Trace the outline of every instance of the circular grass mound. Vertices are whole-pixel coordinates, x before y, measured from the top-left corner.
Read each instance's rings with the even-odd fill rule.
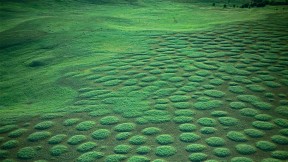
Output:
[[[84,143],[80,145],[77,147],[77,151],[82,152],[86,152],[90,151],[96,147],[98,145],[94,142],[87,142],[85,143]]]
[[[227,138],[233,141],[238,142],[246,142],[247,140],[247,138],[243,133],[235,131],[232,131],[228,132],[226,136],[227,136]]]
[[[176,114],[174,115],[179,116],[191,116],[197,114],[192,110],[177,110],[173,112]]]
[[[254,162],[251,158],[243,157],[233,157],[231,160],[231,162]]]
[[[50,150],[50,154],[53,156],[59,156],[67,152],[68,152],[68,147],[64,145],[57,145],[53,146]]]
[[[284,128],[288,128],[288,120],[286,119],[281,118],[277,118],[273,120],[274,123],[279,126]]]
[[[140,145],[144,144],[147,140],[148,139],[144,136],[138,135],[134,135],[136,136],[132,136],[129,140],[129,143],[135,145]]]
[[[253,146],[246,144],[237,144],[239,145],[235,145],[237,146],[235,147],[237,151],[238,152],[243,155],[250,155],[255,153],[256,152],[256,148]]]
[[[288,151],[276,150],[278,151],[273,151],[271,154],[272,157],[278,159],[283,160],[287,160],[288,158]]]
[[[284,115],[282,116],[288,117],[288,106],[280,106],[276,108],[275,111],[276,112],[279,114]]]
[[[93,121],[84,121],[76,125],[76,130],[81,131],[87,131],[93,128],[96,123]]]
[[[275,150],[277,146],[275,144],[268,141],[260,141],[256,142],[256,147],[261,150],[266,151],[271,151]]]
[[[208,155],[203,153],[193,153],[189,155],[189,160],[192,162],[200,162],[206,160],[208,157]]]
[[[229,149],[227,148],[217,148],[213,150],[213,154],[216,156],[221,157],[226,157],[230,155],[231,153]]]
[[[56,135],[50,138],[48,141],[49,144],[58,144],[64,141],[64,139],[68,136],[65,134],[60,134]]]
[[[212,134],[216,132],[218,130],[216,128],[210,127],[204,127],[200,129],[200,132],[203,134]]]
[[[245,129],[244,132],[245,134],[253,138],[260,138],[264,136],[265,134],[263,131],[255,129]]]
[[[195,109],[200,110],[210,110],[212,109],[221,107],[223,104],[223,102],[218,100],[212,100],[208,101],[205,101],[207,102],[201,101],[197,102],[193,105]]]
[[[276,127],[275,126],[273,123],[272,123],[264,121],[254,121],[253,123],[252,121],[252,126],[254,126],[256,128],[263,130],[271,130]]]
[[[43,131],[41,132],[36,132],[29,135],[27,139],[32,142],[37,142],[41,140],[45,139],[51,136],[51,133],[47,131]]]
[[[177,150],[172,146],[160,146],[156,147],[155,153],[157,156],[164,157],[168,157],[173,155],[176,154]]]
[[[156,141],[158,144],[165,145],[170,144],[174,142],[174,137],[168,134],[161,134],[163,135],[159,135],[156,137]]]
[[[189,144],[191,145],[186,146],[185,150],[188,152],[200,152],[205,150],[206,148],[206,146],[201,144]]]
[[[28,129],[23,128],[19,128],[19,129],[13,131],[8,134],[8,137],[12,138],[16,138],[21,136],[25,133],[26,133]]]
[[[42,122],[41,122],[35,125],[34,128],[34,129],[43,130],[47,129],[53,126],[54,124],[54,122],[52,121],[44,121]]]
[[[92,138],[96,139],[97,140],[101,140],[105,139],[109,137],[111,133],[108,129],[99,129],[95,131],[91,134]]]
[[[129,153],[132,149],[132,147],[128,145],[122,144],[120,145],[118,145],[114,147],[114,153],[119,154],[125,154]]]
[[[271,137],[272,141],[277,144],[284,145],[288,145],[288,137],[287,137],[280,135],[275,135]]]
[[[159,128],[155,127],[150,127],[143,129],[141,132],[145,135],[154,135],[160,133],[161,130]]]
[[[193,117],[185,116],[177,116],[173,118],[173,121],[178,124],[188,123],[193,121],[194,118]]]
[[[70,126],[74,125],[80,121],[80,119],[78,118],[72,118],[70,119],[66,119],[63,123],[64,126]]]
[[[150,159],[148,157],[136,155],[131,157],[126,161],[129,162],[150,162]]]
[[[195,130],[196,130],[197,127],[195,126],[197,125],[187,123],[179,125],[179,130],[183,132],[191,132]]]
[[[134,130],[136,125],[133,123],[121,123],[123,124],[119,124],[114,127],[114,131],[121,132],[129,132],[133,130]]]
[[[104,158],[104,153],[95,151],[90,151],[92,152],[88,152],[81,155],[76,159],[76,162],[92,162],[97,161],[97,160],[102,158],[103,156]]]
[[[6,149],[4,150],[9,149],[16,148],[19,144],[20,143],[16,140],[10,140],[6,142],[1,145],[1,149]]]
[[[244,116],[252,117],[256,116],[259,112],[256,110],[252,108],[244,108],[240,110],[240,114]]]
[[[223,117],[228,115],[228,112],[224,111],[213,111],[212,113],[211,111],[211,116],[219,117]]]
[[[137,154],[142,154],[140,155],[148,154],[151,150],[152,149],[148,146],[141,146],[137,148],[136,151]]]
[[[120,121],[118,117],[114,116],[107,116],[100,119],[100,124],[105,125],[111,125],[116,124]]]
[[[201,137],[198,135],[194,133],[181,133],[179,137],[180,141],[185,142],[194,142],[198,141]]]
[[[125,140],[129,138],[132,134],[133,133],[127,132],[121,132],[123,133],[118,133],[115,137],[115,139],[120,141],[121,140]]]
[[[205,142],[210,146],[215,147],[224,146],[225,144],[225,140],[223,138],[219,137],[210,137],[206,139]]]
[[[220,124],[224,125],[225,126],[234,126],[238,124],[239,122],[239,120],[235,118],[231,117],[219,117],[218,119]]]
[[[217,123],[215,119],[211,118],[204,117],[199,119],[198,118],[197,122],[199,125],[204,126],[212,127],[217,125]]]
[[[232,109],[242,109],[246,107],[246,104],[242,102],[232,102],[229,104]]]
[[[225,96],[225,93],[221,91],[215,90],[205,90],[203,93],[208,96],[211,97],[217,98],[221,98]]]
[[[119,162],[124,160],[128,158],[127,157],[126,155],[118,154],[111,154],[113,155],[109,155],[105,157],[104,161],[107,162]]]
[[[259,114],[254,117],[256,120],[264,121],[268,121],[272,119],[273,117],[271,115],[265,114]]]
[[[84,135],[75,135],[71,137],[67,140],[67,142],[68,144],[73,145],[77,145],[85,141],[86,139],[87,141],[87,137]]]
[[[21,148],[17,153],[17,157],[20,159],[24,160],[28,160],[34,158],[37,154],[36,150],[32,147],[28,146],[28,147]]]

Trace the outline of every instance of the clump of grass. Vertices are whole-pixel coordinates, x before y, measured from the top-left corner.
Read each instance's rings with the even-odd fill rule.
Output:
[[[133,133],[127,132],[121,132],[123,133],[118,133],[115,137],[116,140],[120,140],[119,141],[128,139],[132,134]]]
[[[76,125],[76,130],[81,131],[87,131],[93,128],[96,123],[93,121],[84,121]]]
[[[197,127],[195,126],[197,125],[187,123],[179,125],[179,130],[183,132],[191,132],[195,130],[196,130]]]
[[[183,116],[177,116],[173,118],[173,121],[178,124],[187,123],[192,122],[194,118],[193,117]]]
[[[276,108],[275,111],[276,112],[281,115],[286,116],[284,117],[288,117],[288,106],[280,106]]]
[[[87,141],[87,137],[84,135],[75,135],[71,137],[70,137],[67,142],[68,144],[73,145],[77,145],[85,141],[86,139]]]
[[[246,144],[237,144],[239,145],[235,145],[237,146],[235,147],[238,152],[243,155],[250,155],[255,153],[256,152],[256,148],[253,146]]]
[[[205,81],[205,77],[195,76],[190,76],[188,79],[189,81],[194,82],[201,82]]]
[[[263,131],[255,129],[245,129],[244,132],[245,134],[253,138],[260,138],[264,136],[265,134]]]
[[[288,158],[288,151],[278,150],[277,151],[273,151],[271,154],[272,157],[278,159],[283,160],[287,160]]]
[[[253,124],[252,125],[256,128],[264,130],[270,130],[274,128],[276,126],[274,124],[269,122],[263,121],[255,121],[251,123]]]
[[[237,99],[243,102],[253,103],[253,102],[261,100],[259,99],[260,98],[254,95],[239,95],[238,94]]]
[[[58,144],[64,141],[64,139],[68,136],[65,134],[60,134],[56,135],[50,138],[48,141],[49,144]]]
[[[19,127],[18,126],[13,124],[14,125],[7,125],[0,127],[0,134],[6,133],[15,129]]]
[[[204,153],[193,153],[189,155],[189,160],[193,162],[196,161],[194,162],[198,161],[196,162],[205,161],[208,157],[208,155]]]
[[[218,130],[216,128],[210,127],[204,127],[200,129],[200,132],[203,134],[212,134],[216,132]]]
[[[288,143],[288,137],[287,137],[280,135],[273,135],[271,138],[274,143],[282,145],[287,145]]]
[[[79,122],[81,120],[78,118],[73,118],[69,119],[66,119],[63,123],[64,126],[71,126]]]
[[[84,143],[80,145],[77,147],[77,151],[82,152],[87,152],[92,150],[98,145],[94,142],[88,142]]]
[[[26,133],[28,129],[24,128],[21,128],[17,129],[13,131],[8,134],[8,137],[12,138],[16,138],[21,136],[25,133]]]
[[[224,146],[225,144],[225,140],[223,138],[217,137],[210,137],[205,140],[205,141],[208,145],[213,147]]]
[[[255,84],[253,84],[245,86],[250,90],[254,92],[264,92],[265,90],[265,88],[259,85]]]
[[[9,151],[5,150],[0,150],[0,158],[3,159],[7,158],[9,155]]]
[[[20,159],[27,160],[34,158],[37,154],[36,150],[32,147],[28,146],[28,147],[21,148],[17,153],[17,157]]]
[[[173,112],[176,114],[174,115],[179,116],[191,116],[197,114],[192,110],[177,110]]]
[[[173,107],[177,108],[178,109],[187,109],[191,107],[191,104],[188,102],[176,102],[178,103],[173,103]]]
[[[281,118],[277,118],[272,121],[279,126],[284,128],[288,128],[288,120],[286,119]]]
[[[211,115],[217,117],[223,117],[228,115],[228,112],[224,111],[215,111],[211,112]]]
[[[161,132],[161,129],[160,129],[156,127],[150,127],[143,129],[141,132],[145,135],[153,135],[157,134]]]
[[[229,88],[228,88],[230,92],[236,93],[237,94],[241,94],[245,92],[245,88],[241,86],[229,86]]]
[[[131,131],[135,129],[135,124],[133,123],[121,123],[123,124],[118,124],[118,125],[114,127],[114,130],[118,132],[127,132]]]
[[[265,114],[259,114],[253,117],[256,119],[262,121],[268,121],[272,119],[273,117],[271,115]]]
[[[129,143],[135,145],[140,145],[144,144],[147,140],[148,139],[144,136],[138,135],[134,135],[136,136],[132,136],[129,140]]]
[[[277,88],[281,87],[281,84],[278,83],[273,81],[265,81],[264,84],[269,87],[273,88]]]
[[[171,77],[171,78],[167,80],[174,83],[181,82],[184,80],[182,77],[181,77]]]
[[[203,118],[198,119],[197,122],[199,125],[211,127],[218,125],[217,124],[216,120],[212,118],[203,117]]]
[[[173,155],[176,154],[177,150],[172,146],[160,146],[156,147],[155,153],[157,156],[164,157],[168,157]]]
[[[224,80],[216,78],[214,79],[212,79],[208,82],[211,84],[217,86],[222,85],[224,82]]]
[[[27,139],[32,142],[37,142],[41,140],[45,139],[51,136],[51,133],[47,131],[43,131],[41,132],[36,132],[29,135]]]
[[[288,136],[288,129],[282,129],[278,132],[285,136]]]
[[[4,149],[11,149],[17,147],[19,144],[20,143],[16,140],[10,140],[6,142],[1,145],[1,148]]]
[[[168,134],[161,134],[163,135],[158,135],[156,138],[156,142],[159,144],[163,145],[172,144],[174,141],[174,137]]]
[[[101,140],[105,139],[109,137],[111,133],[108,129],[99,129],[95,131],[91,134],[92,138],[96,139],[97,140]]]
[[[246,104],[242,102],[232,102],[229,104],[232,109],[242,109],[246,107]]]
[[[244,108],[240,110],[241,115],[245,116],[252,117],[256,116],[259,112],[256,110],[252,108]]]
[[[253,106],[261,110],[268,110],[272,109],[273,106],[269,103],[261,101],[256,101],[250,104],[254,105]]]
[[[151,148],[148,146],[141,146],[136,149],[136,153],[141,154],[141,155],[148,154],[150,151],[151,153]]]
[[[64,145],[57,145],[53,146],[50,150],[50,154],[53,156],[59,156],[67,152],[68,152],[68,147]]]
[[[206,148],[206,146],[201,144],[189,144],[191,145],[186,146],[185,150],[188,152],[200,152],[205,150]]]
[[[221,91],[215,90],[205,90],[203,93],[208,96],[211,97],[217,98],[221,98],[225,96],[225,93]]]
[[[231,162],[252,162],[254,161],[250,158],[244,157],[233,157],[231,160]]]
[[[261,150],[266,151],[271,151],[275,150],[277,146],[275,144],[268,141],[260,141],[256,142],[256,147]]]
[[[232,131],[228,132],[226,136],[228,136],[226,137],[233,141],[238,142],[243,142],[247,141],[247,138],[243,133],[235,131]]]
[[[223,104],[223,102],[218,100],[211,100],[209,101],[204,102],[202,101],[196,102],[193,106],[198,110],[208,110],[221,107]]]
[[[189,100],[191,98],[189,96],[181,95],[174,95],[168,98],[172,101],[170,102],[185,102]]]
[[[107,162],[119,162],[124,160],[128,158],[127,157],[126,155],[118,154],[112,154],[114,155],[109,155],[105,157],[104,161]]]
[[[44,121],[42,122],[41,122],[35,125],[34,128],[40,130],[44,130],[49,128],[53,126],[54,124],[54,122],[52,121]]]
[[[150,159],[144,156],[143,156],[136,155],[131,157],[126,161],[129,162],[150,162]]]
[[[216,156],[221,157],[226,157],[230,155],[231,153],[229,149],[227,148],[216,148],[213,150],[213,154]]]
[[[238,124],[239,124],[239,120],[235,118],[231,117],[219,117],[218,119],[220,123],[221,124],[225,126],[234,126]]]
[[[120,121],[118,117],[114,116],[107,116],[100,119],[100,124],[105,125],[111,125],[116,124]]]
[[[118,145],[114,147],[114,153],[119,154],[128,154],[132,149],[133,148],[129,145],[121,144],[122,145]]]
[[[198,135],[194,133],[181,133],[179,137],[180,141],[185,142],[189,142],[187,143],[191,142],[195,142],[198,141],[201,137]]]
[[[263,158],[261,162],[281,162],[283,161],[278,159],[272,158],[265,158],[264,160]]]
[[[90,162],[97,161],[97,160],[102,158],[103,156],[104,158],[104,153],[95,151],[91,151],[86,153],[85,153],[79,156],[76,160],[76,162]]]

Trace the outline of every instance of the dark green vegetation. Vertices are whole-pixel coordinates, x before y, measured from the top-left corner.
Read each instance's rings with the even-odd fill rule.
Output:
[[[108,162],[123,161],[134,162],[205,161],[209,162],[216,161],[248,162],[253,161],[287,161],[288,127],[287,112],[288,71],[287,46],[287,6],[245,9],[233,8],[233,0],[223,9],[224,2],[206,3],[188,0],[192,3],[180,3],[180,1],[109,0],[98,1],[82,0],[72,1],[64,0],[58,1],[46,0],[33,1],[1,0],[0,5],[0,56],[0,161],[74,161],[78,162],[101,161]]]

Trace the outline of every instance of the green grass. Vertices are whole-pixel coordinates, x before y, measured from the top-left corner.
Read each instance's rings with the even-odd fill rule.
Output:
[[[59,134],[57,135],[56,135],[50,138],[48,141],[49,144],[58,144],[64,141],[67,136],[66,134]]]
[[[96,139],[97,140],[102,140],[108,138],[111,134],[110,130],[106,129],[99,129],[95,131],[91,134],[92,138]]]
[[[8,137],[12,138],[16,138],[21,136],[26,133],[28,129],[24,128],[20,128],[18,129],[17,129],[13,131],[8,134]]]
[[[19,144],[20,143],[16,140],[10,140],[6,142],[1,145],[1,149],[6,149],[4,150],[9,149],[16,148]]]
[[[205,102],[200,102],[202,101],[198,102],[194,103],[193,107],[194,106],[197,110],[208,110],[218,108],[222,106],[223,104],[223,102],[219,100],[212,100]]]
[[[84,153],[77,158],[76,161],[77,162],[91,162],[95,161],[104,157],[104,153],[95,151],[89,151],[91,152]]]
[[[225,93],[221,91],[215,90],[206,90],[205,89],[204,94],[210,97],[219,98],[221,98],[225,96]]]
[[[114,162],[121,161],[127,159],[127,156],[119,154],[112,154],[114,155],[109,155],[105,156],[105,157],[104,161],[107,162]]]
[[[252,162],[254,161],[250,158],[244,157],[233,157],[231,160],[231,162]]]
[[[0,131],[1,135],[3,133],[9,132],[17,128],[19,126],[12,124],[14,125],[8,125],[2,126],[0,127]]]
[[[27,141],[28,140],[32,142],[37,142],[48,138],[52,135],[51,132],[45,131],[40,131],[42,132],[36,132],[31,134],[27,137]]]
[[[256,148],[254,146],[246,144],[239,144],[235,146],[235,148],[237,151],[238,152],[243,155],[247,155],[254,154],[256,152]]]
[[[252,125],[256,128],[263,130],[270,130],[275,128],[275,125],[272,123],[264,121],[256,121],[252,122]]]
[[[132,149],[133,148],[129,145],[121,144],[122,145],[118,145],[114,147],[114,153],[119,154],[128,154]]]
[[[136,155],[131,157],[126,161],[129,162],[148,162],[151,160],[147,157],[138,155]]]
[[[70,126],[74,125],[80,121],[80,119],[78,118],[72,118],[70,119],[66,119],[63,123],[64,126]]]
[[[151,153],[152,148],[151,150],[151,147],[147,146],[141,146],[136,149],[136,153],[141,155],[148,154],[150,151]]]
[[[266,151],[272,151],[276,149],[276,144],[272,143],[268,141],[259,141],[256,143],[256,147],[261,150]]]
[[[96,123],[93,121],[84,121],[82,122],[78,124],[77,124],[75,128],[77,129],[75,130],[82,131],[87,131],[93,128]]]
[[[132,136],[129,140],[129,143],[135,145],[142,145],[142,144],[146,143],[147,139],[147,137],[140,135],[134,135],[136,136]]]
[[[165,145],[174,143],[174,137],[168,134],[161,134],[163,135],[158,135],[156,138],[156,142],[161,145]]]
[[[87,152],[92,150],[98,145],[94,142],[88,142],[80,144],[77,148],[77,151],[82,152]]]
[[[53,156],[59,156],[67,152],[68,152],[68,147],[64,145],[57,145],[53,146],[50,150],[50,154]]]
[[[200,140],[201,137],[198,135],[194,133],[182,133],[179,135],[179,139],[180,141],[190,143],[191,142],[195,142],[199,140]]]
[[[155,153],[156,155],[160,157],[168,157],[173,155],[177,153],[177,150],[172,146],[158,146],[157,148],[156,146]]]
[[[87,140],[87,137],[84,135],[75,135],[71,137],[67,140],[68,145],[69,144],[72,145],[77,145],[81,143],[82,143]]]
[[[197,122],[199,125],[204,126],[213,127],[217,125],[217,123],[215,119],[211,118],[204,117],[199,119],[198,118]]]
[[[100,123],[103,125],[111,125],[116,124],[120,121],[118,117],[114,116],[108,116],[104,117],[100,119]]]
[[[210,127],[202,127],[200,130],[201,133],[204,134],[212,134],[216,132],[218,130],[216,128]]]
[[[226,137],[233,141],[238,142],[246,142],[248,140],[245,134],[241,133],[242,132],[233,131],[229,131],[226,136],[228,136]]]
[[[288,158],[288,151],[280,150],[276,150],[278,151],[273,151],[271,154],[271,156],[277,159],[283,160],[287,160]]]
[[[21,148],[17,153],[17,157],[20,159],[27,160],[34,158],[37,154],[36,150],[32,147],[28,146],[28,147]]]
[[[39,123],[34,126],[34,128],[40,130],[44,130],[49,128],[53,126],[54,124],[54,122],[52,121],[44,121],[40,123]]]
[[[245,129],[244,132],[245,134],[253,138],[259,138],[264,136],[266,134],[262,131],[257,129]]]
[[[161,129],[160,129],[156,127],[146,127],[148,128],[144,128],[141,132],[145,135],[153,135],[157,134],[161,132]]]
[[[256,116],[259,112],[258,110],[251,108],[244,108],[240,110],[240,114],[244,116],[252,117]]]
[[[205,142],[210,146],[215,147],[224,146],[226,142],[225,141],[223,138],[219,137],[210,137],[206,139],[205,138]]]
[[[271,138],[272,141],[277,144],[282,145],[287,145],[288,143],[288,137],[287,137],[280,135],[273,135]]]
[[[179,125],[179,130],[183,132],[191,132],[196,130],[197,129],[196,125],[188,123],[183,124]]]
[[[225,157],[230,156],[231,152],[228,148],[223,148],[219,147],[221,148],[216,148],[213,150],[213,154],[216,156],[224,158],[222,157]]]
[[[199,152],[204,151],[207,147],[205,145],[199,144],[189,144],[191,145],[187,145],[185,149],[187,152]]]
[[[199,161],[205,161],[208,157],[208,155],[204,153],[193,153],[189,155],[189,160],[192,162],[193,162],[196,161],[194,162]]]

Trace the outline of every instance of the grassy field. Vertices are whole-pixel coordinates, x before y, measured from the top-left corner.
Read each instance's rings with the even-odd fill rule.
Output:
[[[222,3],[214,7],[209,3],[180,3],[169,1],[150,1],[106,3],[90,3],[82,1],[28,1],[24,3],[13,1],[0,1],[0,91],[0,161],[75,161],[79,162],[102,161],[108,162],[121,161],[137,162],[184,161],[223,161],[244,162],[254,161],[275,162],[288,160],[288,141],[288,102],[287,98],[288,80],[287,16],[288,6],[270,6],[263,8],[242,9],[229,7],[224,9]]]

